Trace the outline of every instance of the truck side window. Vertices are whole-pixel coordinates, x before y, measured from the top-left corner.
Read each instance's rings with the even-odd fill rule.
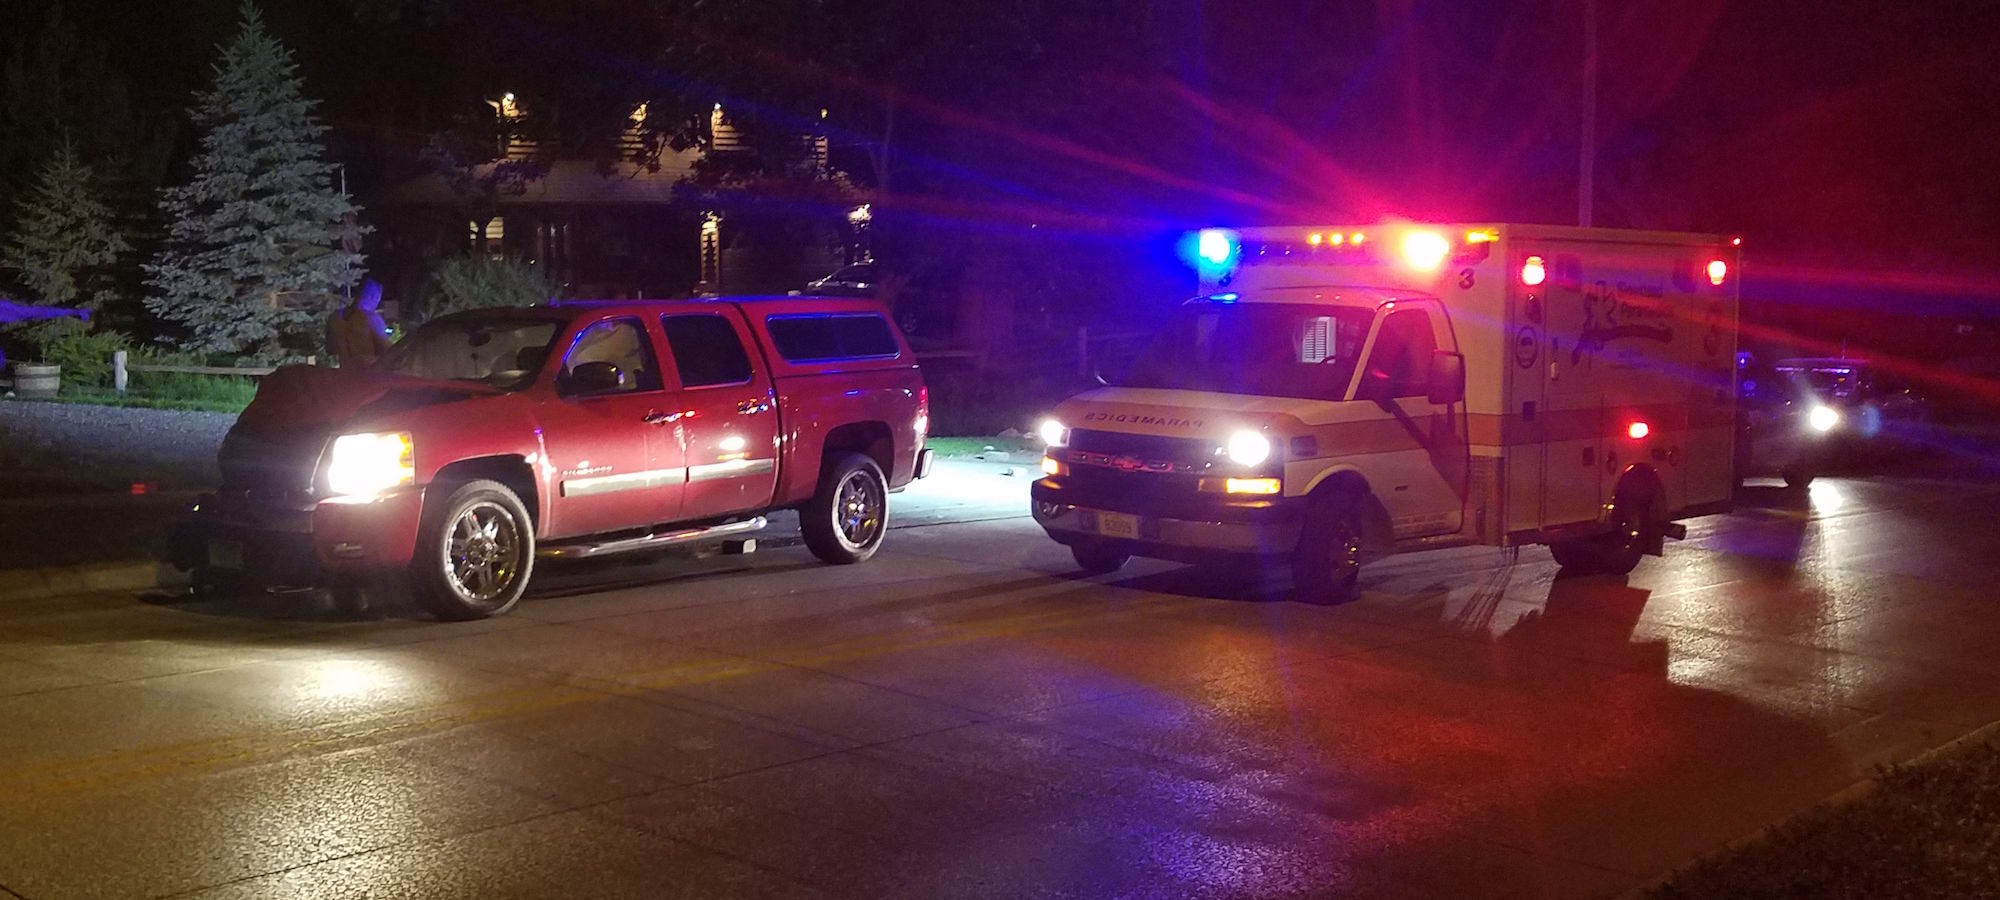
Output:
[[[882,315],[871,313],[847,314],[789,314],[768,316],[765,321],[773,343],[787,361],[797,363],[896,357],[901,349]]]
[[[661,390],[661,380],[648,338],[638,320],[626,318],[601,321],[593,324],[577,336],[564,359],[558,385],[566,383],[580,365],[596,362],[616,365],[620,375],[618,386],[593,393],[617,393]],[[561,393],[573,395],[585,392],[564,388]]]
[[[662,324],[683,387],[689,388],[746,383],[752,376],[751,362],[733,325],[724,316],[713,314],[663,315]]]
[[[1423,310],[1406,310],[1391,313],[1383,322],[1369,365],[1370,377],[1386,377],[1390,397],[1426,396],[1427,392],[1429,363],[1436,345],[1428,315]]]

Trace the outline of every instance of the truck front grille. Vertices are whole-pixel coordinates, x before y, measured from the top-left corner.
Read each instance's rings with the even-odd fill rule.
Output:
[[[218,453],[218,466],[222,473],[224,491],[267,503],[291,506],[313,497],[317,470],[326,445],[326,436],[318,433],[251,433],[239,427],[230,429]]]

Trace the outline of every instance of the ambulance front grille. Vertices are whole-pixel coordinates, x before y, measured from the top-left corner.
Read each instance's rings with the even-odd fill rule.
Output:
[[[1204,439],[1178,438],[1083,429],[1072,430],[1070,446],[1073,451],[1086,454],[1127,458],[1146,464],[1170,463],[1173,469],[1205,468],[1213,462],[1219,449],[1215,443]]]

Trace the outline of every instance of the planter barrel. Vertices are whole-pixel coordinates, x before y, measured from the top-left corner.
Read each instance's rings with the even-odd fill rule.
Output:
[[[14,381],[14,391],[17,396],[24,399],[50,399],[56,397],[60,384],[60,366],[51,364],[38,364],[16,363],[13,365]]]

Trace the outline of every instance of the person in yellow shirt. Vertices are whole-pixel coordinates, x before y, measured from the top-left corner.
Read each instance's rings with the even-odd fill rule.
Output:
[[[328,323],[326,346],[338,365],[349,367],[369,367],[392,346],[387,326],[378,310],[382,299],[382,286],[371,279],[364,282],[356,299],[335,312]]]

